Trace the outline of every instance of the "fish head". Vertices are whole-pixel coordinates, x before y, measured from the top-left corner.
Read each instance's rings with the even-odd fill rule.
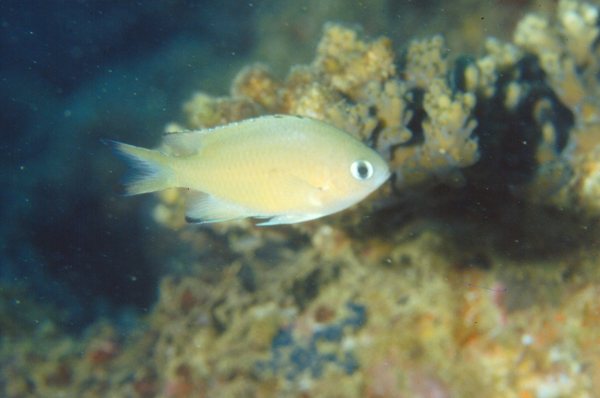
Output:
[[[390,170],[387,162],[374,150],[365,146],[365,150],[358,154],[352,159],[346,162],[346,169],[344,177],[348,189],[356,195],[363,198],[379,188],[390,176]]]
[[[353,205],[357,203],[379,188],[391,175],[389,167],[387,163],[378,152],[361,143],[353,148],[342,153],[335,163],[335,170],[331,170],[329,175],[336,177],[329,179],[327,188],[323,194],[324,195],[323,202],[328,203],[332,213]]]

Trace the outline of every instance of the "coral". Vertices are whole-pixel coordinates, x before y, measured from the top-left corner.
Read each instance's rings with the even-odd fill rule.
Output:
[[[530,278],[543,287],[571,266],[564,264],[551,271],[509,262],[478,254],[466,260],[439,237],[420,225],[404,232],[386,227],[386,240],[355,241],[366,228],[349,228],[362,213],[358,209],[353,215],[341,215],[328,225],[308,223],[294,230],[267,231],[254,228],[248,222],[204,227],[198,233],[216,232],[238,256],[216,287],[193,278],[171,281],[161,289],[161,314],[155,327],[160,330],[160,374],[177,374],[171,370],[183,363],[190,365],[190,385],[220,385],[221,391],[250,391],[247,395],[278,393],[309,396],[476,396],[485,391],[486,396],[591,396],[595,373],[581,366],[591,358],[583,347],[597,338],[586,296],[598,286],[592,281],[540,290],[525,282]],[[233,103],[255,104],[258,113],[285,113],[305,115],[332,123],[374,146],[386,159],[394,172],[393,189],[381,190],[379,197],[408,194],[407,207],[411,209],[410,193],[445,185],[459,198],[488,191],[497,198],[547,204],[576,214],[599,215],[598,191],[596,83],[592,78],[598,67],[592,46],[597,36],[595,7],[580,2],[559,2],[556,20],[529,13],[517,27],[512,44],[488,37],[481,57],[457,57],[452,66],[442,36],[411,41],[402,56],[396,56],[388,38],[366,39],[360,31],[337,24],[326,24],[314,62],[292,68],[285,80],[277,80],[264,65],[246,67],[234,81],[231,97],[209,98],[207,121],[229,113]],[[277,273],[270,273],[258,259],[265,250],[278,266]],[[209,125],[191,102],[186,111],[199,116],[186,127]],[[311,238],[290,254],[283,241],[302,242],[303,233]],[[592,258],[583,260],[583,273],[595,273]],[[191,340],[196,348],[171,354]],[[572,311],[571,324],[566,326],[564,311]],[[560,303],[550,304],[556,294],[563,298]],[[170,200],[172,212],[177,210],[177,200]],[[473,271],[476,262],[486,271]],[[158,382],[169,386],[169,376]]]
[[[233,97],[248,97],[254,102],[262,106],[267,112],[274,113],[277,100],[277,93],[280,87],[280,83],[273,78],[269,72],[267,67],[261,64],[257,64],[245,68],[238,74],[232,84],[231,93]]]
[[[556,24],[552,23],[548,18],[534,14],[530,14],[519,23],[514,35],[514,42],[527,51],[536,55],[551,85],[561,100],[575,112],[579,112],[584,102],[591,99],[586,98],[591,94],[588,90],[596,85],[588,85],[591,81],[593,72],[598,66],[597,56],[593,53],[593,46],[600,32],[598,25],[598,9],[590,4],[573,0],[561,0],[558,5]]]
[[[391,46],[391,39],[383,37],[369,43],[358,38],[358,33],[352,29],[345,28],[337,24],[329,23],[324,26],[323,37],[317,47],[317,56],[312,65],[318,75],[322,77],[322,83],[349,96],[354,99],[359,99],[359,89],[369,82],[375,81],[384,82],[395,75],[394,57]]]
[[[198,129],[209,128],[254,117],[259,116],[265,112],[258,104],[244,97],[228,98],[215,98],[203,93],[196,93],[193,98],[184,105],[184,111],[187,115],[189,128],[194,129]]]
[[[576,65],[580,67],[587,65],[591,63],[595,64],[597,60],[593,55],[591,50],[600,33],[600,28],[598,27],[599,17],[599,10],[590,3],[584,3],[573,0],[561,0],[558,5],[558,9],[557,16],[560,24],[559,27],[563,42],[566,47],[568,52],[574,57]]]
[[[422,123],[424,142],[416,150],[414,161],[408,159],[406,168],[412,168],[411,163],[416,164],[434,174],[441,180],[451,185],[464,186],[464,179],[458,170],[475,164],[479,159],[477,139],[472,137],[472,133],[477,125],[476,121],[468,119],[475,104],[475,96],[470,93],[457,93],[453,95],[450,89],[442,79],[436,79],[431,82],[424,96],[423,107],[428,117]],[[398,172],[398,179],[402,178],[403,172]]]
[[[408,49],[406,59],[406,65],[403,74],[407,82],[413,85],[424,88],[428,86],[435,78],[447,75],[449,67],[448,66],[447,53],[444,40],[442,36],[438,35],[430,39],[417,40],[412,41]]]
[[[445,83],[449,73],[443,40],[440,35],[432,39],[412,42],[406,58],[406,66],[402,73],[406,80],[396,78],[395,56],[388,37],[368,41],[354,29],[330,23],[325,25],[322,38],[317,48],[317,56],[310,66],[293,67],[285,81],[277,81],[263,65],[250,66],[241,71],[234,81],[230,97],[214,98],[200,92],[183,107],[188,120],[187,128],[193,129],[214,126],[266,113],[283,113],[304,115],[334,124],[364,141],[372,140],[375,146],[389,161],[397,175],[398,187],[417,186],[436,178],[452,185],[460,185],[463,179],[459,169],[470,166],[478,160],[477,139],[471,136],[477,123],[470,117],[476,100],[473,93],[452,93],[452,88]],[[180,201],[172,200],[155,211],[155,218],[166,224],[175,219],[166,211]],[[421,133],[426,139],[419,143]]]
[[[572,206],[575,210],[589,215],[597,214],[598,208],[595,197],[595,172],[595,159],[587,154],[596,152],[595,146],[599,145],[597,131],[600,113],[597,82],[598,64],[598,56],[594,49],[600,30],[597,25],[599,20],[598,8],[589,3],[570,0],[561,0],[558,5],[556,22],[539,15],[531,14],[518,24],[515,34],[515,43],[536,55],[549,85],[560,100],[574,115],[573,139],[565,157],[561,157],[554,167],[540,167],[540,173],[558,176],[564,189],[556,195],[553,201],[563,206]],[[544,142],[549,143],[556,140],[556,127],[543,122]],[[540,157],[547,159],[553,155],[546,145],[540,147]],[[565,171],[556,173],[560,168]]]
[[[281,258],[274,267],[258,258],[234,261],[216,276],[165,277],[161,283],[159,300],[149,314],[146,325],[123,339],[113,326],[101,321],[78,340],[64,336],[40,333],[35,340],[22,341],[4,338],[0,355],[0,390],[6,397],[35,396],[130,396],[134,397],[259,396],[379,397],[384,396],[474,396],[483,392],[490,397],[521,396],[591,397],[598,386],[598,282],[597,252],[582,256],[568,283],[555,283],[573,265],[572,259],[545,269],[534,263],[503,261],[478,255],[467,259],[441,236],[431,232],[409,233],[398,231],[387,238],[394,244],[378,241],[364,242],[344,236],[342,231],[324,225],[314,245],[306,245],[287,258],[284,246],[274,250]]]
[[[514,195],[532,202],[575,207],[575,212],[591,214],[598,210],[576,208],[593,200],[583,198],[590,192],[573,189],[590,183],[584,182],[587,158],[575,156],[581,149],[595,146],[594,129],[599,120],[595,78],[598,65],[592,46],[598,36],[597,9],[589,4],[572,0],[562,0],[558,6],[556,20],[530,13],[518,24],[514,34],[514,43],[506,43],[494,38],[486,38],[484,54],[478,58],[458,57],[452,68],[443,36],[411,41],[400,58],[395,54],[390,40],[384,37],[368,40],[361,31],[338,24],[326,23],[314,61],[309,65],[293,67],[285,80],[277,80],[264,65],[257,64],[243,69],[234,81],[229,97],[214,98],[200,92],[183,107],[188,117],[188,128],[208,127],[268,113],[299,114],[326,121],[373,145],[387,159],[394,174],[392,191],[386,188],[379,191],[378,197],[411,190],[429,189],[441,183],[452,187],[487,186],[499,190],[511,190]],[[155,216],[167,223],[177,218],[161,208]],[[368,207],[369,201],[359,206]]]
[[[349,302],[345,308],[350,314],[345,318],[336,323],[320,321],[321,310],[315,314],[316,325],[323,324],[323,327],[315,327],[315,331],[307,336],[299,336],[300,339],[294,337],[293,328],[281,329],[272,339],[272,357],[269,361],[256,363],[261,373],[281,374],[291,382],[306,373],[312,378],[322,378],[324,366],[335,366],[348,375],[352,375],[357,370],[359,366],[354,353],[340,345],[344,336],[346,327],[355,332],[366,323],[366,307]]]
[[[374,213],[375,200],[329,219],[292,226],[258,228],[248,219],[186,229],[180,214],[185,190],[161,191],[152,216],[184,242],[167,266],[176,271],[161,280],[158,302],[149,310],[143,326],[126,334],[106,321],[99,321],[79,339],[62,335],[49,321],[37,326],[35,309],[17,319],[18,306],[2,308],[5,319],[0,352],[0,394],[12,398],[28,396],[233,397],[460,397],[590,397],[600,390],[599,276],[596,221],[600,210],[600,149],[597,108],[597,54],[592,48],[597,37],[597,8],[581,1],[560,0],[555,19],[529,13],[518,26],[512,44],[488,37],[482,56],[450,58],[442,36],[411,41],[399,56],[388,38],[367,39],[358,29],[327,23],[313,63],[293,67],[285,79],[277,79],[265,65],[246,66],[234,81],[229,96],[215,97],[200,92],[184,105],[185,122],[165,129],[204,128],[270,113],[304,114],[337,125],[382,152],[395,174],[392,184],[377,195],[386,206]],[[22,330],[35,338],[19,339]],[[4,290],[8,302],[15,294]]]

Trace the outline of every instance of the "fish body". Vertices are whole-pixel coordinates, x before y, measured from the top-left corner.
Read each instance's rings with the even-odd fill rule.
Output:
[[[164,152],[146,149],[107,140],[102,141],[133,168],[122,179],[116,190],[123,195],[133,195],[177,187],[189,188],[191,192],[186,201],[186,220],[197,223],[214,222],[247,217],[271,218],[259,225],[285,224],[310,220],[340,211],[360,201],[386,181],[390,174],[387,163],[378,153],[344,131],[326,123],[305,117],[282,115],[261,117],[206,130],[171,133],[164,136]]]

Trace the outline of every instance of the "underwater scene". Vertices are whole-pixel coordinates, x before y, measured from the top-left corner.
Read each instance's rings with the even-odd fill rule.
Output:
[[[246,398],[471,398],[600,398],[600,0],[315,0],[199,1],[0,0],[0,397]]]

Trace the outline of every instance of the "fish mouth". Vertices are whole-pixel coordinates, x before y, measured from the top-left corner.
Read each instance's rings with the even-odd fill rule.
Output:
[[[379,188],[385,183],[389,180],[392,175],[392,172],[388,170],[386,173],[382,174],[377,183],[374,190],[375,190]]]
[[[389,169],[385,174],[383,174],[380,181],[380,185],[387,181],[390,177],[391,177],[392,173]]]

